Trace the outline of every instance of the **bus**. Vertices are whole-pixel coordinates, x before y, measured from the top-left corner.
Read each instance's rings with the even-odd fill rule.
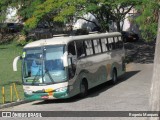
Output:
[[[18,60],[22,60],[22,80],[24,92],[26,99],[33,100],[61,99],[68,98],[79,94],[82,97],[86,97],[88,90],[107,81],[111,80],[114,85],[117,81],[119,76],[125,73],[125,65],[124,61],[125,57],[125,51],[121,33],[117,32],[111,33],[100,33],[84,35],[75,36],[55,37],[48,39],[44,39],[32,42],[24,46],[23,52],[22,56],[18,56],[14,59],[13,64],[13,70],[17,72],[17,64]]]

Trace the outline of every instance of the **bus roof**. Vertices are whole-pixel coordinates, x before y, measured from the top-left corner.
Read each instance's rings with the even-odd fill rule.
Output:
[[[108,37],[119,36],[122,34],[118,32],[113,32],[111,33],[101,33],[93,34],[83,35],[75,36],[55,37],[47,39],[43,39],[36,41],[30,43],[24,46],[24,48],[40,47],[40,46],[55,45],[66,44],[70,42],[71,41],[81,40],[94,39],[103,38]]]

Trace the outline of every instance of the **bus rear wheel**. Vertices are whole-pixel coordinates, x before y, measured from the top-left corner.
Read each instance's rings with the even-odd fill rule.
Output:
[[[112,84],[116,84],[118,79],[117,76],[117,70],[115,69],[113,69],[112,76],[112,81],[111,79]]]
[[[88,85],[86,80],[82,80],[81,84],[80,85],[80,97],[83,98],[87,96],[88,92]]]

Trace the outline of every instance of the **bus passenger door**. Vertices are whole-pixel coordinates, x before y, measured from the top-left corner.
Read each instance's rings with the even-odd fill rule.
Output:
[[[68,69],[69,79],[71,79],[75,76],[77,63],[77,57],[75,48],[75,44],[74,41],[72,42],[70,42],[68,46]]]

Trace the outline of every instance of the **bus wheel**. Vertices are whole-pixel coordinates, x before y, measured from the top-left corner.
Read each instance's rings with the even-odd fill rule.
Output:
[[[112,78],[111,82],[113,83],[111,84],[116,84],[117,80],[118,80],[117,76],[117,72],[116,69],[113,69]]]
[[[88,92],[88,85],[86,80],[82,80],[81,84],[80,85],[80,97],[83,98],[87,96]]]

